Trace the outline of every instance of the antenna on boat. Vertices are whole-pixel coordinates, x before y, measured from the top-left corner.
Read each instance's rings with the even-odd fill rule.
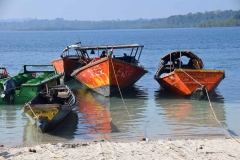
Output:
[[[79,43],[81,46],[81,41],[79,36],[78,35],[79,42],[75,43],[78,45]]]
[[[75,43],[76,45],[81,44],[81,41]]]
[[[182,56],[181,49],[180,51],[180,59],[179,68],[181,68]]]

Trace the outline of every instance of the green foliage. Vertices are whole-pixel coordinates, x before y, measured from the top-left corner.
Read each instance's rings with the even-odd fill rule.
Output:
[[[239,21],[240,17],[240,14],[236,15],[235,16],[234,14],[233,19],[238,19]]]
[[[200,13],[201,12],[193,13],[189,13],[186,15],[177,15],[171,16],[167,18],[151,19],[142,19],[142,18],[135,20],[111,20],[105,21],[107,20],[101,21],[84,21],[72,20],[74,21],[65,20],[61,18],[57,18],[53,20],[42,19],[42,20],[35,19],[23,21],[1,22],[0,20],[0,30],[94,30],[117,29],[146,29],[169,28],[176,28],[199,27],[223,27],[236,26],[240,26],[240,10],[236,11],[230,10],[225,11],[216,11]]]

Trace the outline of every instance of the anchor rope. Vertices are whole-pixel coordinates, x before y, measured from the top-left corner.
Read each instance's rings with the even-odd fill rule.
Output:
[[[38,132],[39,130],[42,134],[42,131],[40,130],[38,125],[36,123],[37,129],[36,127],[37,131],[37,144],[39,144],[39,138],[38,140],[39,136]],[[37,121],[39,117],[37,116],[36,115],[32,109],[32,108],[28,102],[28,107],[29,107],[34,116],[35,118],[36,116]],[[53,154],[56,155],[56,154],[52,152],[52,151],[47,148],[44,148]],[[60,156],[56,156],[54,157],[61,158],[61,156]]]
[[[205,91],[207,96],[210,108],[215,119],[219,125],[223,130],[227,136],[228,136],[232,139],[235,140],[240,146],[240,143],[237,139],[230,135],[218,119],[216,114],[212,106],[210,98],[208,92],[207,88],[205,87]],[[205,86],[204,85],[203,85],[196,80],[183,70],[181,69],[179,70],[181,70],[188,76],[197,83],[201,86]]]
[[[39,118],[34,112],[32,109],[32,108],[28,102],[28,107],[29,107],[34,116],[34,119],[35,117],[37,121]],[[36,123],[37,127],[37,132],[38,130],[41,131],[42,134],[42,132],[43,131],[39,130],[39,127]]]
[[[180,70],[182,71],[193,80],[201,86],[205,86],[203,85],[196,80],[183,70],[181,68]]]
[[[32,109],[29,103],[28,102],[28,107],[29,107],[35,118],[36,117],[37,117],[33,110]]]
[[[119,84],[116,73],[115,74],[115,69],[112,61],[112,57],[110,57],[112,66],[114,73],[115,78],[117,83],[118,89],[122,100],[126,111],[129,117],[133,124],[136,131],[139,132],[139,133],[142,137],[143,139],[145,137],[143,133],[139,130],[131,117],[126,105],[124,100],[123,97],[121,90],[119,86]]]

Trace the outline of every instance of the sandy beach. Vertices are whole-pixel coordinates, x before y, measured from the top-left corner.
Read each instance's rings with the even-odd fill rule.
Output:
[[[0,145],[0,159],[23,160],[39,160],[58,159],[62,160],[73,159],[117,159],[131,160],[148,159],[170,159],[202,159],[213,160],[240,159],[240,146],[239,142],[233,139],[185,139],[183,140],[167,140],[145,141],[117,142],[102,141],[85,143],[71,143],[43,144],[32,146],[8,146]]]

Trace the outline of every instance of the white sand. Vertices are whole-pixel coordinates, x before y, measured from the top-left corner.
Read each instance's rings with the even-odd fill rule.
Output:
[[[107,142],[109,141],[101,142],[84,143],[64,144],[60,143],[56,144],[44,144],[33,146],[23,146],[19,147],[1,146],[0,149],[0,159],[23,160],[47,160],[56,159],[63,160],[82,159],[92,159],[101,160],[108,159],[137,160],[144,159],[142,160],[163,159],[190,159],[197,160],[195,159],[217,160],[240,159],[240,144],[232,139],[206,139],[202,140],[197,139],[193,140],[162,140],[146,142],[147,141],[119,142]],[[33,150],[35,152],[30,152],[29,150]]]

